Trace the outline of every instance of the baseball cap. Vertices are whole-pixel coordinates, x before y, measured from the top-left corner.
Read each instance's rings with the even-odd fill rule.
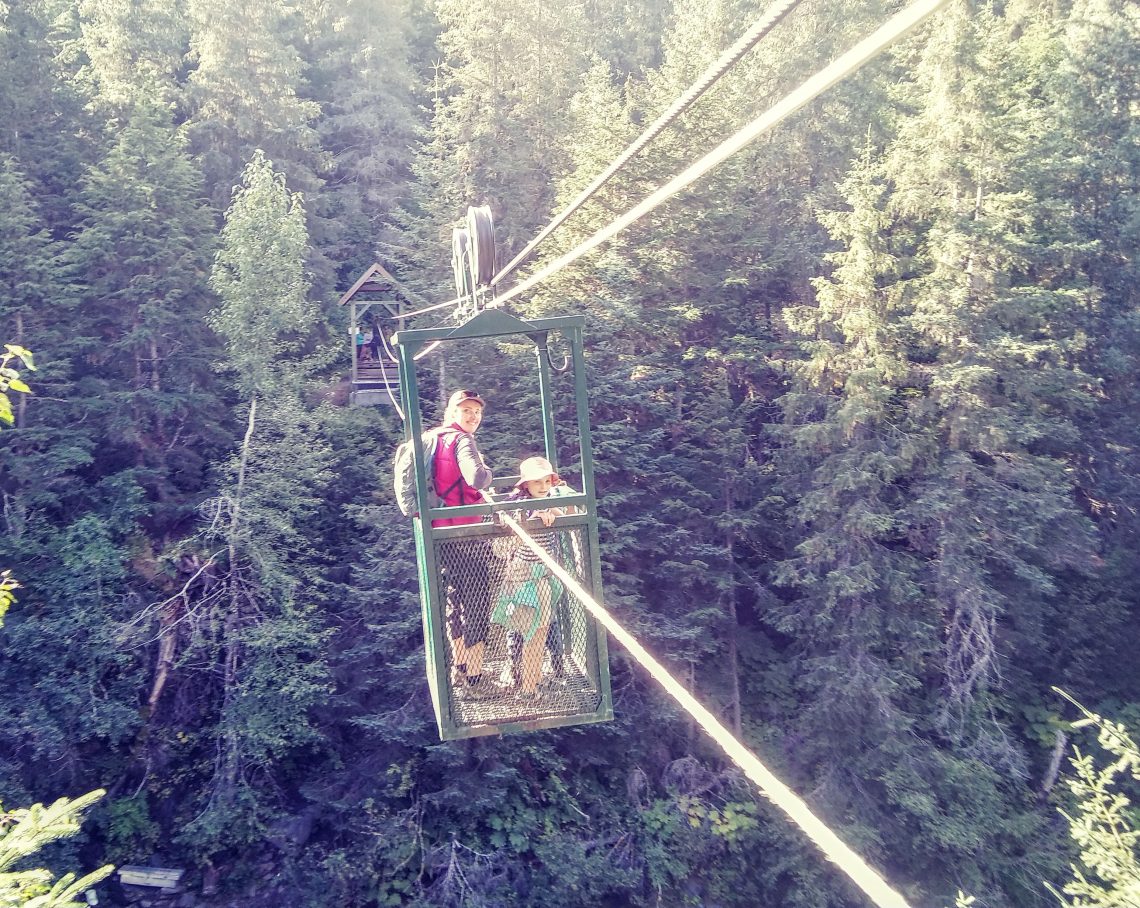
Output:
[[[476,390],[462,389],[454,392],[450,397],[448,401],[447,408],[449,410],[462,404],[468,401],[473,401],[484,407],[486,406],[485,402]]]

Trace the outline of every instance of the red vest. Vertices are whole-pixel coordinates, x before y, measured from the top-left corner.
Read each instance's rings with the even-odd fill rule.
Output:
[[[483,500],[481,494],[465,481],[460,470],[456,454],[456,445],[466,433],[456,425],[440,428],[433,464],[433,471],[435,491],[442,498],[442,506],[448,507],[479,503]],[[474,524],[481,523],[482,517],[476,515],[472,516],[436,519],[432,523],[433,527],[439,527]]]

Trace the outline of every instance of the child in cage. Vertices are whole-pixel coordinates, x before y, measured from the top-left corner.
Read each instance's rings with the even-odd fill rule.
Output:
[[[518,634],[522,639],[521,669],[519,673],[519,695],[525,698],[537,697],[547,639],[554,616],[554,606],[564,592],[563,585],[533,551],[519,541],[514,547],[507,561],[503,586],[491,616],[492,622],[503,626],[508,634]],[[547,459],[540,457],[530,457],[520,463],[520,477],[513,492],[504,500],[515,501],[533,499],[536,506],[521,513],[527,518],[538,518],[545,527],[550,527],[558,516],[574,510],[555,506],[542,507],[546,500],[573,493],[561,480]],[[532,533],[534,541],[557,560],[561,560],[558,532]]]

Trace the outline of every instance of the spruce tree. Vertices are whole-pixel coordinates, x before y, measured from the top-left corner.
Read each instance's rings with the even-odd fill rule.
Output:
[[[550,181],[566,164],[565,104],[586,65],[581,41],[585,26],[579,5],[571,3],[541,4],[526,0],[467,4],[444,0],[436,9],[442,28],[439,43],[444,65],[438,71],[432,131],[439,137],[437,154],[449,160],[458,183],[445,187],[440,203],[446,205],[455,192],[464,209],[441,207],[427,213],[438,227],[463,214],[467,204],[491,203],[499,229],[500,256],[516,252],[541,224],[551,208]]]
[[[345,4],[320,8],[312,24],[314,39],[307,52],[314,62],[311,77],[314,98],[321,103],[322,114],[318,128],[321,144],[332,160],[328,184],[318,201],[325,213],[322,221],[329,234],[321,239],[327,254],[342,266],[339,275],[342,285],[352,281],[376,260],[377,245],[394,239],[391,214],[410,181],[410,165],[421,122],[411,58],[414,22],[407,4],[391,4],[378,9],[372,4],[351,0]],[[400,263],[387,262],[394,269]]]
[[[1090,377],[1098,405],[1076,415],[1083,453],[1077,476],[1081,496],[1102,537],[1103,571],[1067,586],[1075,600],[1094,604],[1096,623],[1085,620],[1082,611],[1058,614],[1058,635],[1064,635],[1066,658],[1052,678],[1089,699],[1102,689],[1130,700],[1138,678],[1126,649],[1140,615],[1135,595],[1137,562],[1134,556],[1140,528],[1135,521],[1138,473],[1136,419],[1140,340],[1135,317],[1139,284],[1134,250],[1140,242],[1140,215],[1135,188],[1140,182],[1140,147],[1135,108],[1140,99],[1140,18],[1129,3],[1081,2],[1059,21],[1049,17],[1035,27],[1050,38],[1038,62],[1048,116],[1031,162],[1043,192],[1053,200],[1041,227],[1068,240],[1062,252],[1050,263],[1054,281],[1070,290],[1069,316],[1086,340],[1070,354]]]
[[[994,632],[1004,619],[1022,627],[1034,622],[1056,585],[1050,574],[1090,564],[1090,528],[1075,506],[1071,468],[1079,448],[1074,420],[1089,404],[1087,378],[1072,354],[1081,341],[1069,309],[1080,300],[1052,277],[1047,263],[1063,250],[1065,238],[1035,231],[1045,205],[1023,168],[1020,143],[1033,125],[1011,91],[993,92],[984,87],[1001,73],[1013,89],[1022,71],[1024,55],[1012,67],[1003,23],[996,13],[982,8],[970,19],[946,16],[943,35],[931,42],[917,82],[928,93],[928,107],[906,125],[893,149],[890,172],[899,183],[895,193],[899,214],[926,222],[904,286],[912,290],[914,344],[924,353],[922,418],[935,431],[937,448],[925,466],[931,478],[913,487],[910,522],[916,549],[932,557],[928,581],[946,612],[945,690],[950,708],[968,708],[979,691],[1000,674],[1001,653]],[[929,156],[921,173],[914,167],[916,153]]]
[[[0,154],[0,208],[4,213],[0,229],[0,316],[3,320],[3,334],[17,345],[36,346],[43,338],[28,336],[41,321],[41,314],[48,304],[52,289],[53,245],[32,200],[32,188],[12,156]],[[14,409],[8,411],[8,422],[23,428],[26,398],[18,398]]]
[[[105,111],[120,111],[146,101],[172,103],[180,98],[181,87],[178,83],[188,38],[188,24],[183,7],[160,0],[148,0],[138,3],[121,0],[81,0],[77,4],[81,36],[76,44],[85,61],[78,74],[96,100],[96,106]]]
[[[0,806],[0,905],[13,908],[20,906],[39,908],[75,908],[81,904],[77,899],[111,873],[113,867],[107,866],[79,878],[72,872],[55,879],[50,870],[40,868],[28,870],[16,868],[52,842],[75,835],[79,830],[83,814],[106,793],[101,789],[75,799],[62,798],[47,806],[37,804],[28,808],[6,811]]]
[[[0,726],[0,747],[10,754],[32,735],[31,760],[53,760],[65,768],[69,784],[88,786],[79,751],[97,741],[111,753],[132,733],[135,720],[131,699],[137,665],[130,654],[119,652],[115,640],[117,622],[125,617],[125,542],[136,530],[140,499],[131,483],[86,481],[96,439],[82,428],[86,403],[75,393],[73,357],[79,352],[71,334],[74,299],[59,276],[59,264],[36,207],[31,202],[31,187],[6,156],[0,178],[8,229],[0,232],[0,253],[5,269],[4,313],[8,329],[17,332],[26,346],[41,345],[40,368],[35,395],[21,395],[2,453],[5,528],[0,559],[26,581],[22,608],[7,617],[0,643],[0,684],[13,693]],[[4,762],[5,790],[18,794],[45,781],[19,763]],[[82,640],[82,645],[60,651],[60,640]],[[41,680],[43,687],[26,684],[29,677]]]
[[[1022,141],[1034,132],[1033,109],[1022,103],[1027,67],[1039,48],[1027,40],[1010,45],[1007,22],[996,9],[955,7],[935,22],[910,80],[903,84],[897,133],[881,154],[873,144],[848,181],[846,210],[824,220],[842,247],[829,278],[817,283],[818,306],[792,320],[806,352],[788,396],[787,490],[804,535],[781,577],[797,594],[786,609],[807,683],[823,680],[801,722],[815,776],[828,779],[827,801],[876,828],[884,844],[907,850],[906,865],[932,888],[949,872],[965,879],[994,879],[1009,904],[1032,890],[1032,871],[997,859],[975,862],[972,850],[1002,827],[1031,848],[1033,819],[1020,809],[1017,783],[1028,778],[1028,757],[1003,720],[1030,683],[1020,668],[1043,646],[1056,651],[1046,618],[1060,609],[1058,580],[1092,563],[1091,529],[1076,505],[1072,468],[1080,454],[1074,419],[1090,405],[1086,378],[1073,354],[1080,344],[1068,289],[1055,281],[1048,267],[1065,238],[1036,230],[1049,204],[1023,163]],[[836,690],[852,690],[864,703],[858,739],[836,733]],[[1053,859],[1046,840],[1036,840],[1033,861]],[[985,815],[988,827],[964,818]]]
[[[75,37],[69,29],[68,7],[38,0],[6,5],[0,9],[0,154],[10,155],[19,161],[19,167],[35,188],[42,218],[55,239],[62,239],[72,224],[69,207],[76,189],[75,175],[90,161],[90,154],[99,144],[91,141],[91,120],[82,95],[68,78],[66,44]]]
[[[1070,808],[1061,810],[1070,826],[1070,835],[1079,848],[1080,865],[1071,865],[1071,878],[1062,888],[1063,895],[1047,883],[1047,888],[1065,905],[1075,908],[1121,908],[1140,902],[1140,835],[1132,815],[1130,799],[1126,793],[1128,779],[1140,780],[1140,749],[1124,724],[1103,718],[1081,707],[1084,717],[1073,724],[1073,728],[1096,727],[1100,753],[1082,752],[1078,747],[1070,761],[1073,772],[1065,781],[1076,803]],[[1112,759],[1106,766],[1098,759],[1102,755]]]
[[[218,210],[228,207],[231,191],[255,149],[262,148],[286,171],[301,191],[315,192],[323,165],[313,122],[320,110],[307,96],[302,48],[304,19],[300,7],[258,0],[194,0],[186,5],[190,23],[190,62],[193,67],[187,81],[188,118],[183,126],[190,137],[190,146],[204,173],[207,193]]]
[[[116,138],[105,159],[85,173],[77,213],[81,221],[65,258],[75,294],[86,303],[70,321],[71,341],[83,358],[75,376],[91,397],[90,418],[97,421],[101,436],[97,470],[104,475],[118,473],[143,487],[154,506],[152,518],[160,528],[164,522],[181,519],[199,485],[210,445],[221,441],[211,367],[213,341],[202,320],[212,300],[205,282],[212,245],[209,213],[200,198],[201,181],[171,125],[169,112],[158,102],[142,101],[125,114],[125,122],[116,123]]]

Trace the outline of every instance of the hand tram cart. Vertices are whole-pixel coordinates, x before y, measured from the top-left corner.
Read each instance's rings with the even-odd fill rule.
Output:
[[[580,454],[582,491],[557,498],[557,505],[575,511],[557,517],[549,531],[535,519],[524,524],[536,534],[545,533],[559,562],[594,598],[601,599],[597,520],[582,338],[584,316],[568,316],[525,321],[500,309],[484,309],[460,326],[399,331],[394,338],[400,368],[401,396],[406,405],[405,437],[413,441],[419,516],[413,518],[425,642],[427,675],[441,740],[520,732],[612,720],[613,714],[605,634],[575,595],[564,589],[549,602],[550,622],[538,694],[519,690],[520,635],[508,626],[489,622],[486,614],[477,617],[488,624],[481,683],[474,689],[459,675],[447,623],[457,607],[456,589],[486,584],[486,593],[477,597],[478,608],[494,609],[508,583],[513,550],[523,544],[510,529],[495,522],[433,528],[432,519],[489,514],[506,509],[521,521],[520,510],[533,506],[533,501],[503,502],[501,494],[491,494],[494,502],[451,507],[430,507],[437,499],[425,469],[415,356],[430,344],[523,335],[535,343],[546,459],[558,468],[548,342],[550,334],[558,332],[570,348]]]

